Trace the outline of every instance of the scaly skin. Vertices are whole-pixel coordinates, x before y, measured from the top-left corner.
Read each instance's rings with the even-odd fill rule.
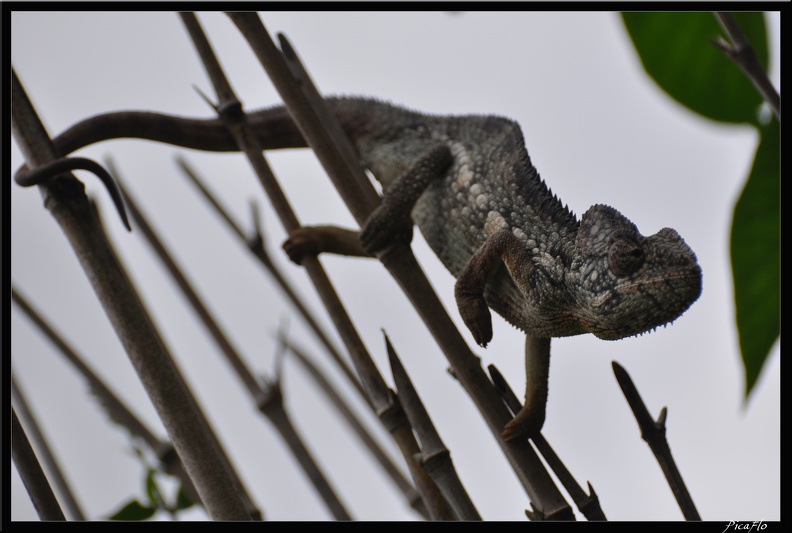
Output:
[[[508,119],[489,116],[434,116],[420,114],[372,100],[331,101],[335,112],[368,167],[385,188],[385,196],[404,196],[404,187],[395,189],[391,186],[431,149],[440,145],[448,147],[453,160],[446,172],[427,180],[428,184],[411,211],[412,218],[444,265],[457,278],[479,277],[488,278],[471,282],[475,289],[484,282],[484,299],[489,306],[525,333],[539,338],[568,336],[591,332],[601,339],[613,340],[644,333],[673,321],[697,299],[701,290],[701,271],[694,254],[675,230],[666,228],[651,236],[643,237],[632,222],[610,206],[594,205],[579,220],[551,193],[530,161],[519,126]],[[489,267],[471,266],[471,258],[480,253],[489,239],[496,237],[504,242],[496,254],[505,260]],[[491,339],[474,334],[478,343],[484,345]]]

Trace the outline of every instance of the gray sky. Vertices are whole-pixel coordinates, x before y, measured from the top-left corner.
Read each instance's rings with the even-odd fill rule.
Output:
[[[654,417],[667,405],[669,445],[704,520],[778,520],[780,516],[780,371],[778,342],[750,400],[742,401],[743,377],[735,328],[728,246],[731,211],[751,164],[758,136],[749,127],[719,125],[692,114],[668,98],[644,73],[616,13],[281,13],[262,15],[270,33],[286,33],[324,94],[371,95],[431,113],[488,113],[509,116],[521,124],[531,158],[548,185],[578,216],[596,202],[615,206],[647,236],[667,226],[675,228],[697,254],[704,273],[703,296],[672,326],[638,338],[606,343],[589,335],[554,340],[547,421],[543,433],[581,484],[591,481],[610,520],[680,520],[681,514],[612,375],[610,361],[619,361],[631,374]],[[189,152],[141,141],[112,141],[79,152],[100,161],[111,155],[137,200],[252,368],[264,375],[273,371],[274,332],[286,317],[292,334],[314,352],[331,380],[341,382],[291,308],[176,169],[174,155],[181,154],[194,164],[242,225],[250,227],[248,200],[260,201],[271,253],[329,329],[329,322],[304,274],[278,251],[285,234],[242,156]],[[191,86],[212,91],[176,13],[59,13],[31,12],[12,16],[12,63],[51,135],[92,114],[123,109],[141,109],[208,118],[212,113]],[[236,378],[139,235],[124,231],[97,179],[77,173],[100,204],[109,233],[174,356],[256,502],[273,520],[325,520],[331,518],[272,429],[261,419]],[[522,520],[529,501],[466,394],[446,373],[446,360],[396,285],[377,262],[327,256],[322,260],[379,368],[391,382],[380,329],[385,327],[426,405],[480,514],[488,520]],[[89,518],[102,518],[131,498],[142,496],[142,467],[134,459],[124,432],[108,423],[80,379],[16,309],[11,310],[13,368]],[[12,186],[12,280],[120,396],[161,436],[166,435],[71,250],[35,190]],[[416,518],[296,365],[285,363],[285,399],[296,424],[354,519],[397,520]],[[268,157],[302,223],[353,225],[352,219],[309,151],[278,152]],[[234,26],[220,13],[199,16],[247,110],[277,103],[279,98]],[[523,393],[522,335],[496,316],[494,339],[487,349],[474,349],[485,365],[495,363],[519,394]],[[474,346],[455,309],[452,278],[416,233],[413,249],[451,315]],[[12,520],[37,519],[16,472],[12,477]],[[767,16],[772,48],[770,77],[779,88],[779,16]],[[399,453],[358,401],[355,406],[395,459]],[[23,162],[14,143],[10,170]],[[195,510],[184,517],[202,519],[204,513]]]

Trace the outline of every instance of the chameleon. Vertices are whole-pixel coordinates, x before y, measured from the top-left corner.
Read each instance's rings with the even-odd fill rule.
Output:
[[[454,292],[459,314],[477,344],[485,348],[493,336],[490,308],[526,335],[526,404],[503,430],[506,440],[537,435],[544,422],[547,398],[550,339],[590,333],[601,339],[614,340],[639,335],[673,322],[695,302],[702,291],[702,272],[694,252],[674,229],[666,228],[644,237],[630,220],[611,206],[595,203],[579,219],[550,190],[531,162],[520,126],[510,119],[492,115],[431,115],[369,98],[327,98],[326,102],[357,150],[361,163],[383,186],[382,202],[358,232],[327,226],[303,227],[290,235],[283,248],[297,264],[305,254],[329,252],[371,256],[397,241],[410,242],[413,224],[418,227],[432,251],[456,279]],[[238,149],[220,119],[193,119],[146,112],[126,111],[95,116],[78,123],[53,140],[62,155],[101,140],[122,137],[144,138],[202,150],[229,151]],[[248,122],[264,150],[306,147],[306,142],[282,105],[248,113]],[[15,178],[22,185],[38,184],[44,179],[23,167]],[[538,351],[527,348],[538,340],[546,346]],[[112,193],[113,185],[109,178],[100,176]]]

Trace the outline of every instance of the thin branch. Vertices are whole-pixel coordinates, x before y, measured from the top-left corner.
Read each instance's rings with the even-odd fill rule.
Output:
[[[193,284],[185,276],[182,268],[178,266],[168,250],[140,209],[137,202],[126,187],[122,178],[112,162],[108,161],[108,165],[115,177],[124,198],[129,208],[130,215],[135,224],[140,230],[145,240],[165,267],[176,285],[185,297],[248,391],[253,396],[260,392],[260,386],[256,378],[247,367],[229,339],[225,335],[208,309],[193,288]]]
[[[723,12],[714,12],[715,16],[728,36],[730,43],[722,39],[712,40],[713,44],[738,66],[753,84],[776,116],[780,121],[780,95],[770,81],[765,70],[759,61],[752,46],[731,14]]]
[[[233,231],[246,245],[263,266],[320,341],[347,378],[350,383],[367,402],[369,401],[359,381],[320,325],[281,271],[270,258],[265,246],[263,237],[259,228],[257,216],[253,216],[254,226],[256,230],[254,236],[246,237],[243,231],[203,183],[197,174],[183,158],[178,158],[177,161],[184,173],[198,189],[224,221],[230,226]]]
[[[243,240],[247,240],[244,232],[240,226],[233,219],[209,190],[192,167],[183,156],[177,156],[175,159],[185,176],[189,177],[189,181],[195,185],[204,197],[221,217],[231,228],[236,235]]]
[[[146,240],[166,267],[177,285],[198,315],[205,326],[253,397],[260,391],[257,381],[244,364],[205,306],[199,298],[154,231],[142,214],[138,206],[123,185],[118,172],[110,162],[108,165],[116,179],[120,190],[129,208],[130,214]],[[212,429],[209,426],[209,435],[213,442],[219,457],[224,464],[232,479],[238,493],[252,517],[262,517],[262,512],[256,506]]]
[[[72,347],[59,335],[17,289],[12,284],[12,300],[56,348],[87,382],[89,388],[98,399],[101,406],[112,420],[121,425],[133,435],[142,440],[159,459],[161,469],[180,479],[182,485],[189,496],[196,502],[203,505],[192,481],[185,471],[171,443],[161,440],[141,422],[109,388],[88,366]]]
[[[322,372],[311,360],[293,341],[286,338],[281,338],[281,342],[285,345],[308,374],[320,388],[351,428],[353,432],[361,441],[381,466],[388,477],[403,494],[412,507],[426,519],[429,518],[427,510],[420,496],[413,485],[403,476],[401,472],[385,453],[362,423],[348,406],[344,400],[335,390],[333,386],[325,377]]]
[[[154,435],[123,403],[84,362],[74,349],[54,330],[42,316],[29,302],[17,288],[12,286],[11,293],[12,301],[33,323],[87,382],[89,388],[96,397],[112,419],[127,429],[132,434],[140,438],[153,450],[162,444],[159,438]]]
[[[348,521],[352,519],[325,476],[318,466],[311,453],[304,444],[303,440],[294,427],[283,405],[280,382],[276,380],[268,384],[258,399],[258,408],[274,425],[307,476],[321,497],[336,520]]]
[[[287,443],[290,449],[328,508],[338,520],[349,520],[350,518],[340,501],[291,424],[286,414],[263,408],[263,404],[271,401],[269,389],[264,389],[245,363],[242,357],[230,341],[174,260],[145,217],[136,202],[132,198],[115,170],[113,170],[122,193],[128,205],[130,214],[135,224],[167,270],[205,327],[248,391],[249,395],[256,403],[258,409],[274,424],[280,435]],[[252,501],[238,476],[234,474],[238,489],[244,500],[250,502],[248,506],[253,507]],[[224,457],[229,469],[233,469],[228,459]]]
[[[425,498],[432,491],[438,490],[429,477],[416,465],[413,456],[418,450],[405,415],[392,401],[391,393],[378,371],[322,266],[316,257],[306,257],[303,265],[349,352],[351,358],[375,411],[394,437],[409,467],[417,488]],[[221,100],[217,107],[220,117],[235,140],[240,150],[244,152],[269,198],[285,230],[291,232],[299,228],[300,224],[289,203],[266,162],[258,139],[252,132],[242,108],[219,69],[206,68],[210,75],[214,73],[219,78],[211,80],[220,96],[230,94],[229,100]],[[206,62],[217,63],[207,42],[196,47]],[[204,39],[196,23],[189,22],[196,27],[191,33],[196,40]],[[438,510],[429,508],[433,518],[446,516],[446,510]],[[182,16],[186,22],[195,17]]]
[[[614,373],[641,430],[641,436],[648,444],[655,456],[683,513],[686,520],[700,521],[701,519],[673,458],[666,437],[666,429],[665,422],[667,414],[666,406],[662,408],[657,421],[653,420],[630,376],[622,366],[613,361],[612,365]]]
[[[527,442],[505,442],[499,435],[511,417],[480,365],[477,357],[471,352],[422,271],[408,246],[396,244],[377,255],[408,296],[435,338],[459,379],[483,416],[532,501],[548,518],[565,519],[574,518],[571,510],[540,461]],[[291,46],[285,46],[285,38],[281,38],[283,54],[275,46],[257,15],[246,13],[229,13],[228,15],[241,31],[277,89],[304,138],[312,148],[359,225],[363,226],[376,201],[376,193],[368,180],[357,177],[347,177],[350,171],[354,174],[363,172],[358,165],[351,165],[343,153],[354,153],[345,136],[328,133],[324,127],[329,122],[335,131],[341,131],[308,77],[294,78],[294,73],[305,72],[304,68],[295,66],[300,62]],[[348,146],[339,150],[334,143],[334,139],[342,139]]]
[[[421,444],[421,462],[440,488],[445,498],[454,510],[458,519],[468,521],[480,521],[481,517],[461,481],[451,459],[449,451],[440,437],[433,424],[408,375],[386,335],[385,336],[386,347],[393,376],[401,403]]]
[[[112,249],[84,192],[84,186],[69,174],[41,186],[45,193],[45,206],[50,210],[67,237],[144,387],[193,481],[212,519],[249,520],[250,516],[236,493],[232,482],[211,444],[196,403],[169,354],[149,315]],[[14,72],[12,78],[12,130],[29,166],[34,168],[59,157],[18,79]]]
[[[37,443],[37,446],[41,453],[43,461],[51,475],[54,483],[62,497],[72,520],[85,521],[85,516],[71,489],[69,484],[59,466],[58,462],[37,422],[36,417],[30,408],[23,393],[12,374],[11,378],[12,396],[12,402],[14,409],[19,411],[21,417],[26,421],[33,441]]]
[[[587,482],[589,495],[583,490],[541,433],[531,438],[535,445],[575,503],[579,511],[590,521],[604,521],[606,518],[599,503],[598,498],[590,482]],[[512,412],[517,413],[522,409],[519,400],[499,370],[493,365],[489,365],[488,369],[495,385],[503,397],[504,401]]]
[[[24,430],[17,417],[15,410],[12,407],[12,423],[11,427],[12,437],[12,459],[40,518],[45,521],[66,521],[65,517],[28,440]]]

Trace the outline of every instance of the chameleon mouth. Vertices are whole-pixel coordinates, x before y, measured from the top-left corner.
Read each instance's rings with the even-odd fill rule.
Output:
[[[689,302],[691,303],[697,299],[701,292],[701,269],[698,266],[681,268],[646,279],[637,278],[637,279],[618,285],[614,291],[622,295],[631,295],[637,293],[650,294],[671,290],[678,295],[689,294],[693,299]]]
[[[688,266],[647,279],[637,279],[620,285],[598,301],[596,316],[586,317],[580,321],[589,332],[603,340],[616,340],[651,332],[659,327],[671,324],[697,300],[701,293],[702,288],[700,268]]]

